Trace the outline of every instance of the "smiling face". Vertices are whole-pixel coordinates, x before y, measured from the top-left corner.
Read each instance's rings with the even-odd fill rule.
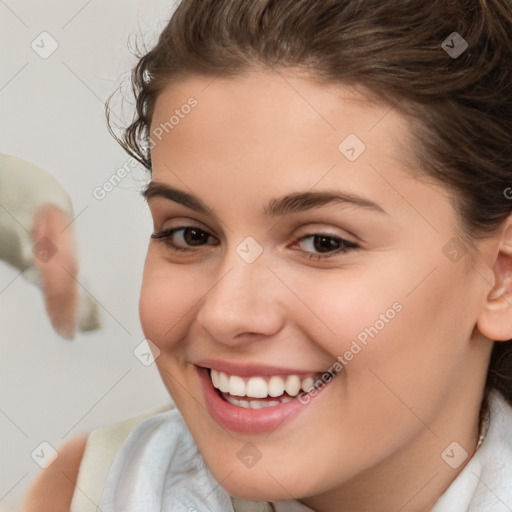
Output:
[[[311,79],[262,71],[234,78],[189,78],[166,88],[158,97],[152,122],[153,183],[146,193],[154,222],[154,232],[168,235],[150,239],[140,299],[140,314],[144,335],[161,350],[155,364],[215,477],[232,495],[253,500],[304,498],[304,503],[326,510],[338,510],[336,503],[367,504],[395,499],[409,511],[441,494],[456,473],[440,455],[454,440],[470,454],[476,442],[478,412],[491,344],[473,328],[489,289],[484,266],[457,246],[457,221],[452,201],[441,186],[414,178],[408,141],[409,129],[403,117],[388,106],[371,103],[365,95],[352,89],[317,84]],[[306,389],[323,374],[327,384],[298,400],[300,383]],[[383,486],[385,496],[365,492]]]

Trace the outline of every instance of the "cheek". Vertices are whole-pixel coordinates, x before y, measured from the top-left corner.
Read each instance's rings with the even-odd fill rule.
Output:
[[[197,281],[195,288],[191,273],[186,273],[169,264],[160,262],[148,255],[145,266],[139,301],[139,312],[141,324],[145,336],[161,349],[174,347],[178,341],[182,337],[187,326],[187,320],[193,312],[193,306],[198,300],[197,291]]]
[[[381,337],[391,323],[397,322],[403,308],[396,285],[392,287],[384,277],[372,274],[367,267],[361,270],[348,268],[340,272],[325,273],[324,275],[314,274],[305,279],[304,275],[287,277],[287,283],[293,283],[293,292],[304,301],[300,305],[295,297],[290,297],[288,305],[296,304],[291,313],[295,322],[300,322],[300,329],[309,334],[310,339],[323,346],[324,350],[331,354],[334,360],[348,350],[354,340],[358,340],[362,347],[377,335]]]
[[[447,389],[454,389],[454,383],[462,377],[460,373],[465,366],[468,353],[468,345],[474,326],[471,284],[462,271],[440,262],[436,270],[418,286],[414,287],[422,280],[415,271],[410,275],[410,282],[414,284],[406,291],[397,292],[388,297],[399,301],[403,309],[373,338],[368,342],[368,346],[361,352],[362,356],[359,362],[371,371],[373,379],[372,385],[391,395],[390,389],[409,404],[422,404],[424,420],[434,413],[437,404],[447,396]]]
[[[324,277],[289,281],[296,283],[294,290],[297,296],[307,298],[307,310],[302,306],[301,316],[297,307],[294,315],[300,322],[300,328],[305,332],[330,355],[333,364],[342,356],[345,374],[355,376],[364,374],[364,379],[368,378],[368,368],[384,372],[394,382],[402,386],[411,379],[417,381],[422,377],[426,383],[432,376],[434,368],[448,379],[451,369],[463,355],[466,343],[470,336],[475,322],[470,295],[474,295],[469,280],[462,267],[454,268],[447,260],[429,261],[416,259],[416,263],[395,261],[388,257],[388,261],[372,267],[379,270],[372,271],[370,266],[365,266],[364,270],[348,269],[344,272]]]

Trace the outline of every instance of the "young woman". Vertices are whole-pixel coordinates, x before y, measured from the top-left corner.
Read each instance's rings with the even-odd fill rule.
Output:
[[[133,511],[258,510],[335,512],[391,511],[480,512],[512,510],[512,440],[512,228],[512,8],[507,0],[402,1],[356,0],[185,0],[178,6],[155,47],[141,58],[133,74],[137,114],[119,142],[149,169],[152,180],[144,193],[154,220],[140,298],[140,323],[155,352],[156,365],[177,408],[91,433],[85,448],[71,510]],[[84,449],[83,443],[66,451],[74,468]],[[103,459],[95,454],[106,449],[112,454]]]

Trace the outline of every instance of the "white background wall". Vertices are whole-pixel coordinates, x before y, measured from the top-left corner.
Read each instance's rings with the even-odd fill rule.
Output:
[[[140,166],[101,201],[92,196],[93,189],[101,185],[127,161],[128,157],[107,132],[103,102],[127,75],[135,60],[128,50],[128,41],[137,38],[151,44],[172,12],[173,0],[1,0],[0,5],[0,151],[26,159],[52,173],[70,194],[77,217],[74,223],[80,266],[80,280],[101,304],[103,330],[80,334],[70,343],[56,335],[47,320],[40,291],[18,275],[18,271],[0,262],[0,376],[0,510],[13,510],[40,469],[31,458],[31,453],[43,440],[57,448],[68,438],[100,426],[164,405],[169,399],[154,365],[145,368],[133,355],[133,350],[144,338],[138,318],[138,298],[147,243],[152,226],[148,208],[138,193],[149,177]],[[43,31],[47,31],[58,43],[58,49],[46,60],[31,49],[31,42]]]

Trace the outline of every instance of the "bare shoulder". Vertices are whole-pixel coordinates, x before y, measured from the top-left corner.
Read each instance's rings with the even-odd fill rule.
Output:
[[[28,492],[24,501],[22,511],[25,512],[69,512],[71,503],[77,480],[79,468],[84,453],[87,440],[87,435],[72,437],[58,449],[58,458],[46,469],[41,472],[35,480]]]

